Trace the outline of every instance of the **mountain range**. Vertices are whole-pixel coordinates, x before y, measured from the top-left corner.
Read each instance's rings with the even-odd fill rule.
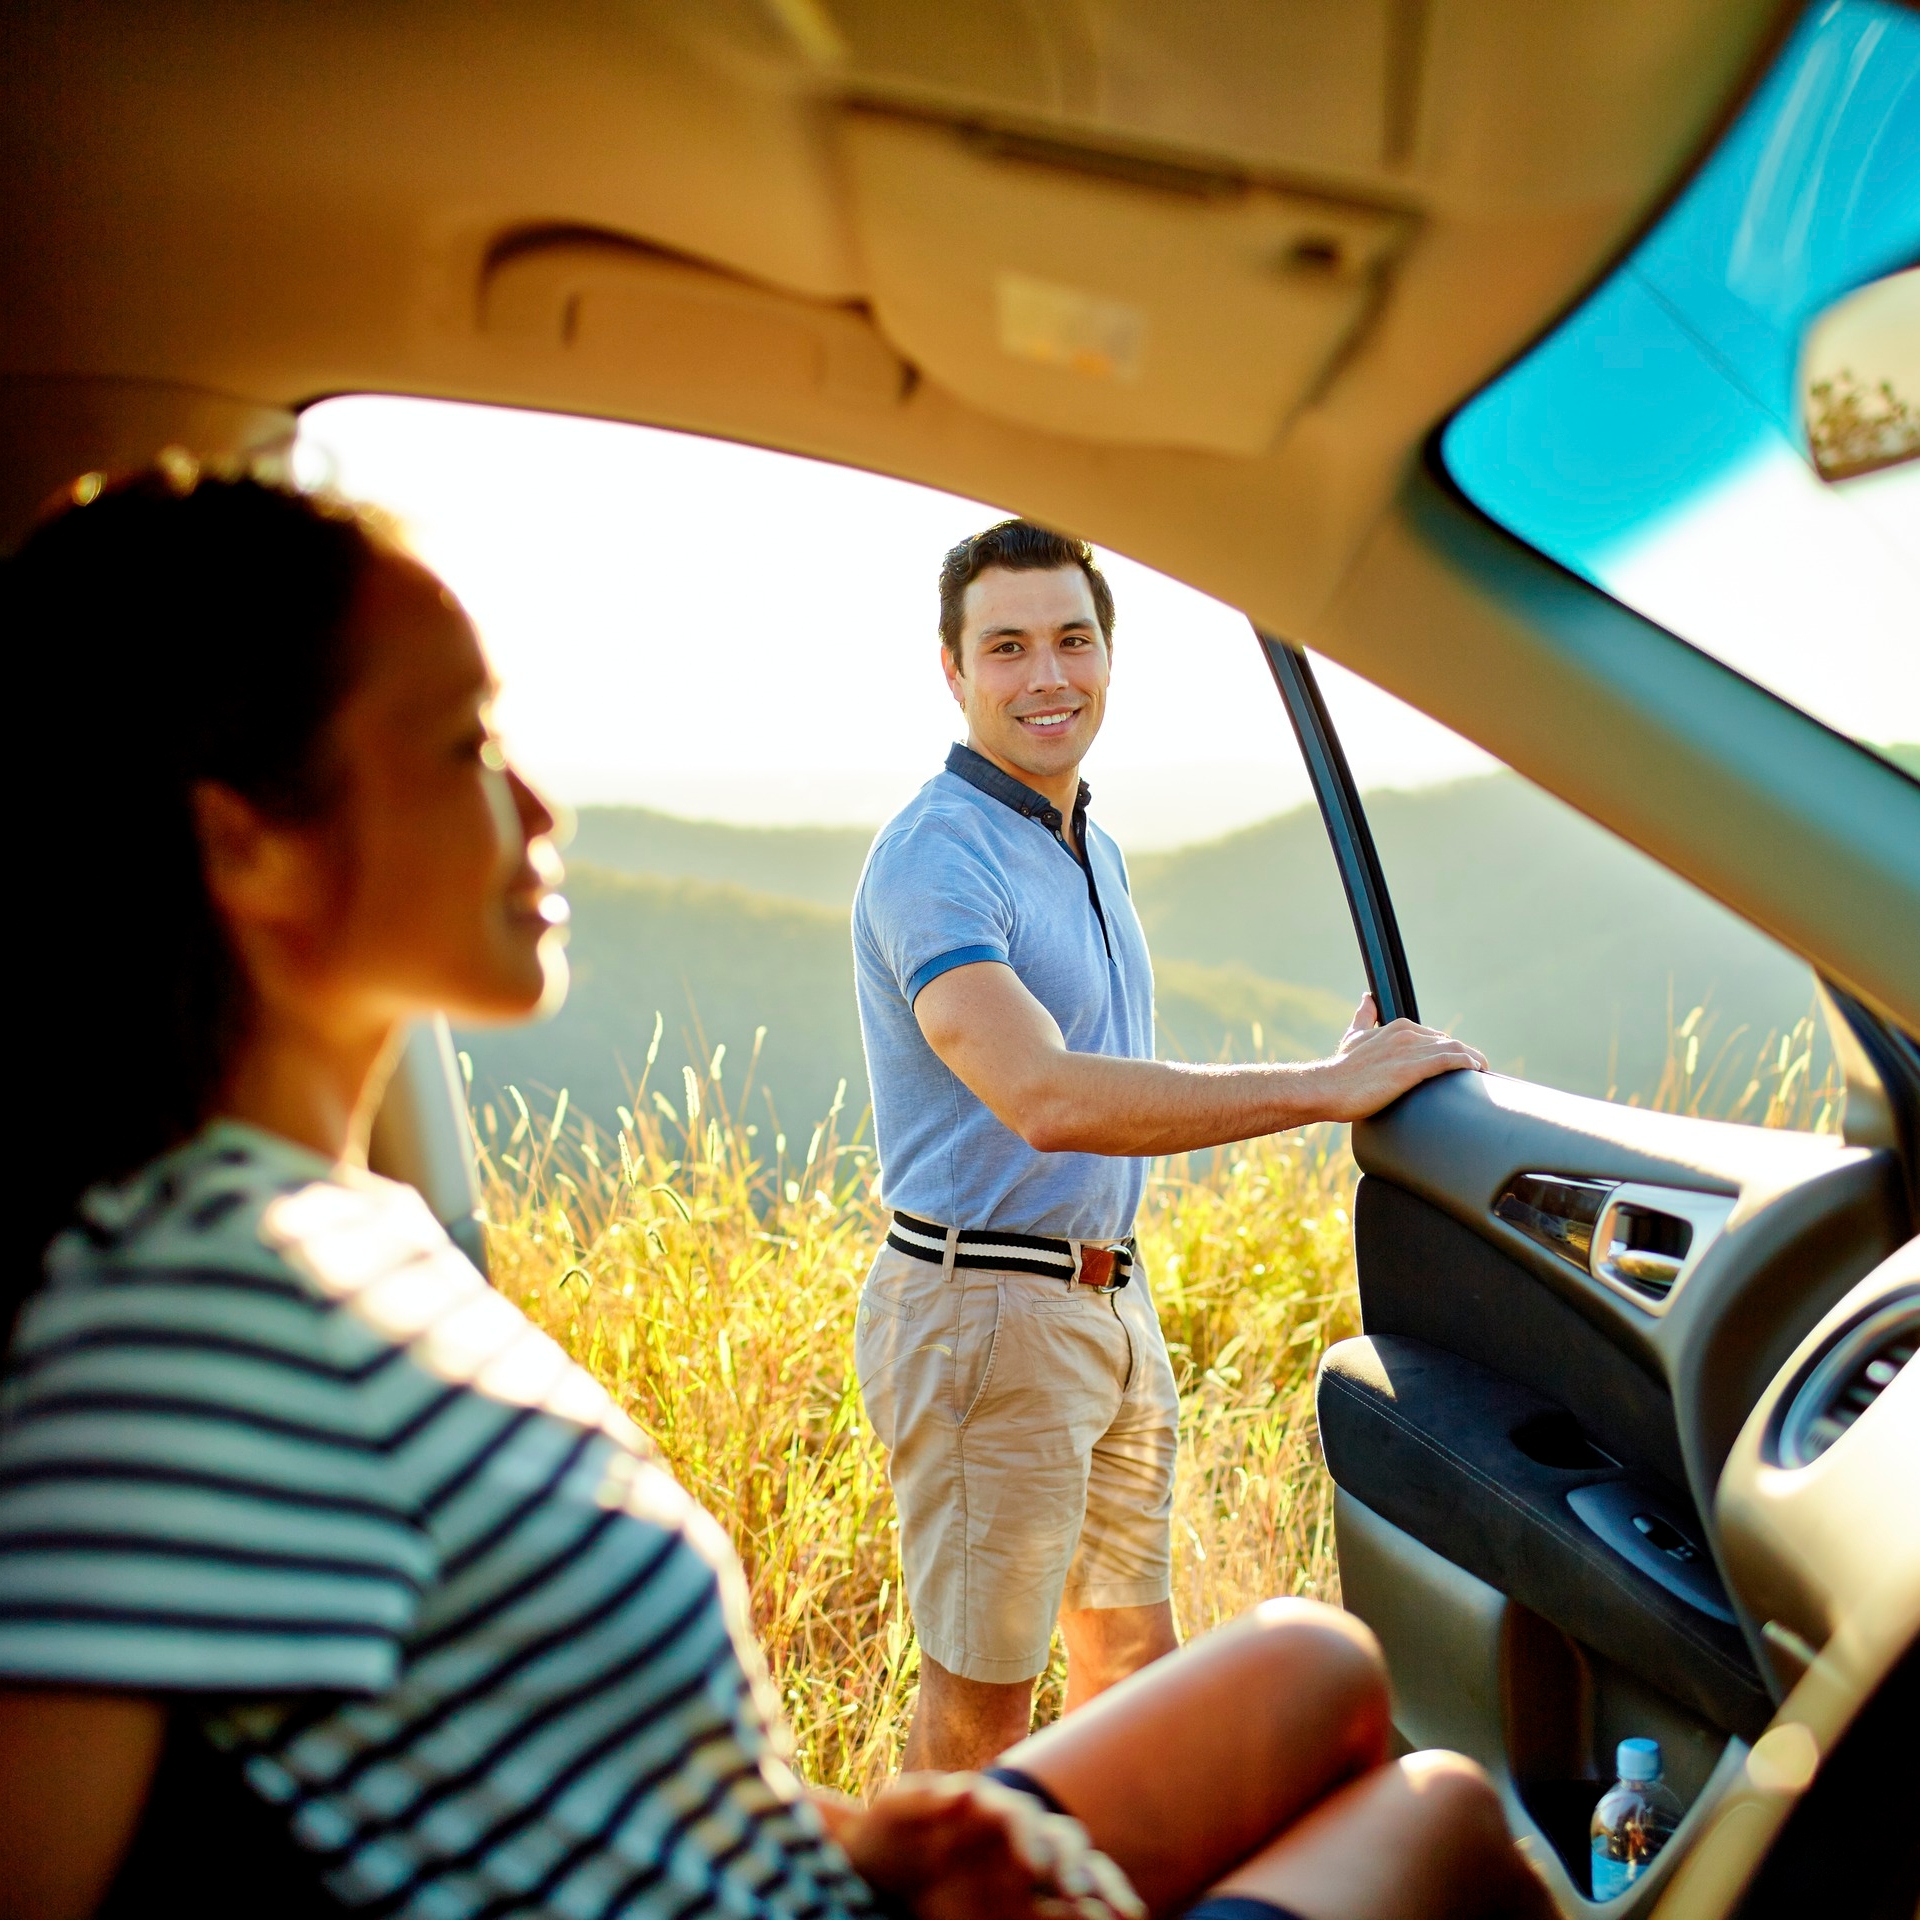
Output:
[[[1707,1045],[1746,1058],[1809,1011],[1814,987],[1804,964],[1644,856],[1515,775],[1499,773],[1426,789],[1369,793],[1367,812],[1391,889],[1423,1018],[1469,1037],[1501,1069],[1589,1094],[1649,1092],[1658,1080],[1673,1026],[1701,1004]],[[745,827],[687,820],[638,807],[582,808],[568,858],[573,988],[559,1015],[534,1028],[461,1032],[482,1101],[514,1083],[537,1105],[567,1088],[573,1106],[605,1124],[630,1096],[660,1015],[663,1041],[649,1084],[677,1105],[685,1065],[707,1065],[724,1044],[723,1083],[735,1091],[763,1026],[751,1119],[796,1129],[812,1125],[847,1081],[846,1105],[857,1114],[867,1098],[852,983],[848,912],[871,834],[862,829]],[[1317,811],[1302,807],[1209,843],[1133,858],[1131,887],[1155,957],[1160,1051],[1183,1058],[1312,1058],[1335,1044],[1363,984],[1350,921]],[[1920,778],[1920,746],[1891,753]]]

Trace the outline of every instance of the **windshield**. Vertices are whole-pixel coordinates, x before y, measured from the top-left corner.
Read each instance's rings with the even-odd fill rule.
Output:
[[[1459,413],[1443,434],[1443,459],[1466,496],[1509,530],[1664,626],[1920,775],[1920,463],[1829,484],[1815,474],[1796,412],[1796,376],[1804,327],[1834,300],[1920,255],[1920,14],[1869,0],[1829,0],[1808,10],[1727,137],[1646,240],[1562,326]]]

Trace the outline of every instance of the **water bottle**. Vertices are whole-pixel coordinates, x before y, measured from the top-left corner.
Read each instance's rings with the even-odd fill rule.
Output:
[[[1620,1742],[1616,1752],[1617,1780],[1597,1804],[1591,1823],[1592,1895],[1596,1902],[1610,1899],[1625,1891],[1646,1869],[1677,1827],[1683,1811],[1675,1795],[1661,1783],[1663,1770],[1659,1742],[1648,1738],[1630,1738]]]

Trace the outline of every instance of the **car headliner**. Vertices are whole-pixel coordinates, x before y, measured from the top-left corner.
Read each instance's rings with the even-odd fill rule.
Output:
[[[1140,0],[657,0],[288,6],[93,3],[9,7],[4,128],[6,536],[75,471],[135,462],[171,440],[210,456],[285,440],[291,408],[342,390],[406,391],[639,420],[808,453],[1004,503],[1153,564],[1374,678],[1683,873],[1914,1030],[1920,1019],[1920,789],[1484,525],[1424,463],[1435,426],[1600,278],[1712,143],[1797,12],[1768,0],[1229,0],[1172,10]]]

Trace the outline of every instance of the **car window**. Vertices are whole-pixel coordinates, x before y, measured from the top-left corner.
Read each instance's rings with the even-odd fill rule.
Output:
[[[933,569],[946,545],[999,515],[995,507],[820,463],[638,426],[444,402],[365,395],[309,408],[296,453],[301,473],[382,505],[473,612],[503,680],[498,717],[518,760],[572,811],[573,993],[555,1019],[532,1029],[461,1032],[480,1118],[512,1131],[516,1094],[549,1115],[558,1096],[610,1131],[651,1059],[647,1096],[682,1106],[685,1069],[741,1090],[757,1050],[746,1124],[803,1134],[836,1100],[853,1121],[866,1102],[847,941],[847,910],[873,829],[930,775],[957,729],[935,662]],[[1501,1069],[1582,1093],[1811,1124],[1834,1117],[1806,967],[1648,860],[1415,710],[1324,659],[1315,666],[1382,851],[1424,1018],[1472,1038]],[[1118,556],[1104,555],[1119,609],[1110,718],[1088,766],[1095,815],[1122,843],[1155,962],[1160,1051],[1171,1058],[1307,1058],[1333,1046],[1365,984],[1351,920],[1298,750],[1253,633],[1239,613]]]
[[[1745,110],[1672,207],[1597,291],[1551,335],[1458,412],[1440,442],[1450,475],[1480,509],[1557,561],[1835,727],[1920,775],[1920,464],[1896,465],[1833,482],[1818,478],[1799,416],[1803,330],[1838,298],[1915,261],[1920,244],[1920,14],[1875,0],[1824,0],[1805,12]],[[1900,415],[1920,435],[1920,392],[1862,377],[1840,399],[1874,417]]]
[[[867,1101],[847,930],[850,901],[874,829],[936,772],[958,727],[937,663],[935,572],[944,549],[1005,510],[832,465],[640,426],[416,399],[350,395],[307,410],[295,455],[299,473],[383,506],[474,614],[503,682],[497,717],[518,761],[577,815],[569,860],[574,988],[555,1019],[523,1030],[461,1032],[482,1125],[517,1126],[512,1089],[548,1116],[559,1094],[610,1134],[651,1057],[646,1097],[686,1109],[685,1071],[712,1067],[749,1125],[804,1141],[837,1097],[849,1129]],[[1196,1060],[1315,1057],[1335,1046],[1364,986],[1356,942],[1307,777],[1257,642],[1240,614],[1120,556],[1102,555],[1119,606],[1109,718],[1087,766],[1093,817],[1121,843],[1155,960],[1160,1051]],[[1444,778],[1464,763],[1449,736],[1421,777]],[[1385,758],[1406,757],[1389,715],[1375,744]]]
[[[1469,1038],[1499,1071],[1574,1093],[1743,1122],[1836,1131],[1842,1118],[1841,1091],[1808,965],[1696,889],[1563,802],[1359,677],[1315,656],[1314,672],[1341,740],[1392,742],[1392,751],[1350,754],[1403,941],[1421,1019]],[[1452,779],[1410,786],[1402,769],[1450,764],[1460,769]]]

